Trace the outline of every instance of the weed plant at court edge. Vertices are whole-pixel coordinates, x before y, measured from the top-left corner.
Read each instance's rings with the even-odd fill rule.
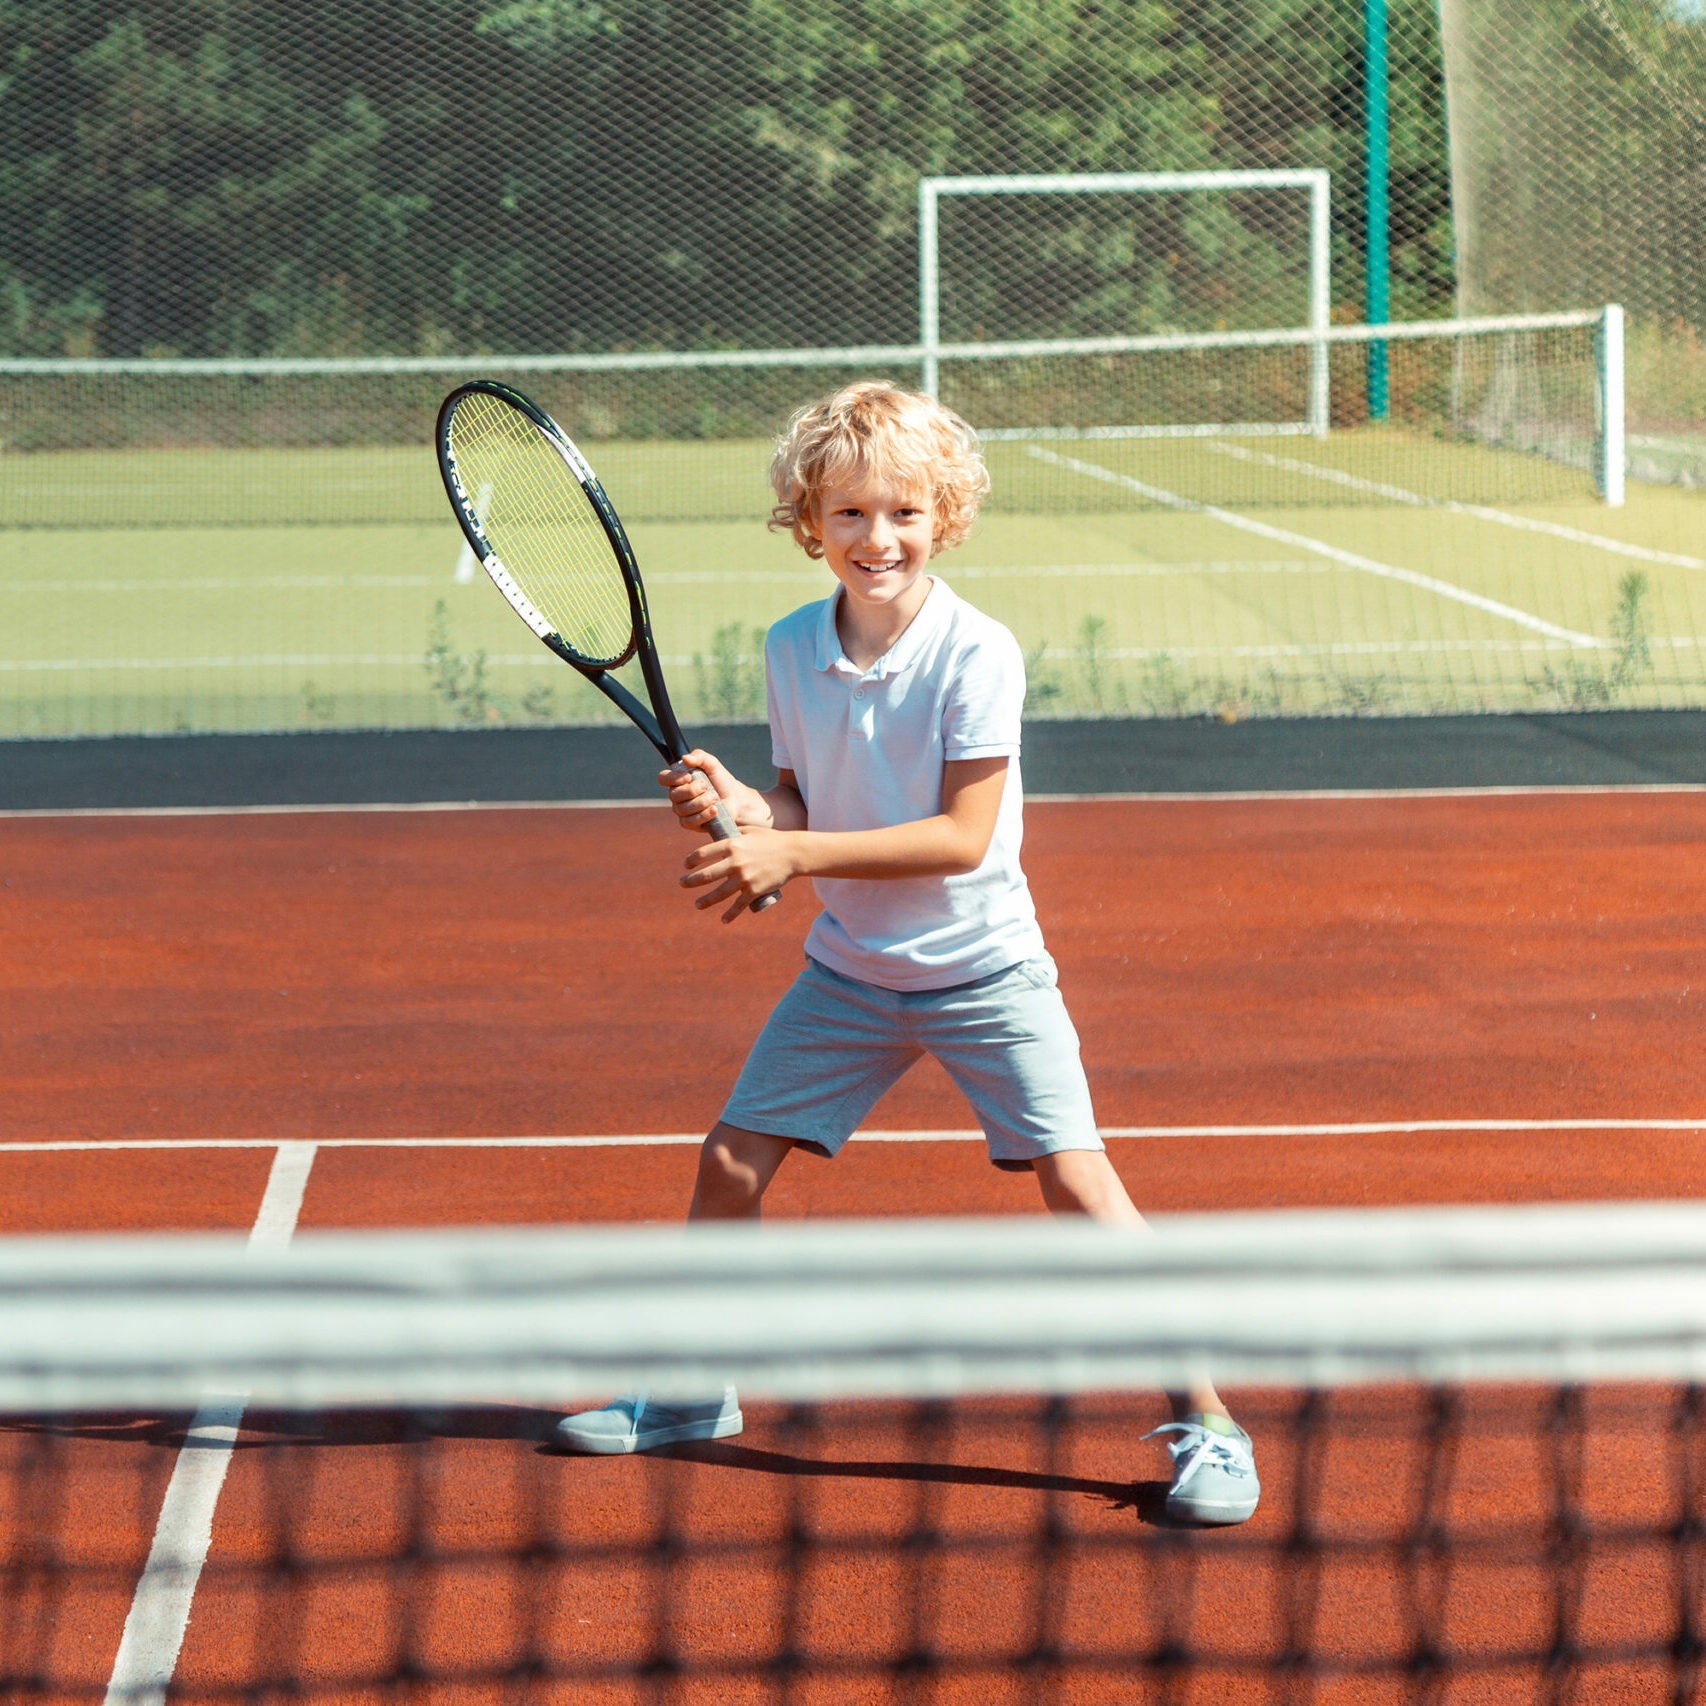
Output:
[[[766,629],[733,622],[718,628],[713,634],[710,656],[695,652],[693,666],[702,715],[707,721],[741,722],[762,720],[765,703],[763,657]]]
[[[498,725],[515,720],[518,708],[493,688],[488,678],[488,655],[483,648],[466,654],[457,649],[451,635],[448,604],[442,598],[435,602],[429,629],[425,665],[433,698],[448,711],[454,724],[467,727]],[[554,715],[554,695],[550,684],[541,682],[529,687],[519,703],[519,715],[530,723],[550,722]]]
[[[1633,569],[1621,577],[1609,626],[1614,652],[1609,668],[1583,664],[1573,659],[1560,670],[1547,665],[1535,691],[1545,693],[1566,709],[1607,709],[1653,671],[1647,609],[1649,583],[1645,572]]]

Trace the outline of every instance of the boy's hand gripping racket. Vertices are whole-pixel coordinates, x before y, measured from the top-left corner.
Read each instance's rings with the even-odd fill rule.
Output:
[[[623,710],[671,766],[679,767],[688,747],[670,704],[653,638],[637,562],[621,522],[589,464],[551,417],[525,396],[497,382],[482,380],[460,386],[445,399],[438,416],[437,445],[442,478],[463,532],[496,586],[536,635]],[[648,709],[611,673],[637,654],[650,703]],[[741,834],[727,806],[713,791],[715,818],[706,828],[713,839],[731,839]],[[776,891],[754,900],[751,911],[762,911],[781,897]]]

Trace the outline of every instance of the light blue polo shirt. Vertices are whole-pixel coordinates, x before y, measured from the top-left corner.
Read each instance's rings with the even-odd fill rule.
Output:
[[[845,657],[836,629],[835,610],[842,590],[794,612],[771,627],[765,648],[773,762],[795,774],[813,831],[841,831],[887,827],[939,814],[943,766],[947,761],[1002,756],[1011,759],[992,842],[978,870],[960,875],[891,879],[814,878],[822,910],[805,941],[807,955],[843,975],[892,989],[941,989],[985,977],[1043,952],[1043,941],[1019,858],[1022,838],[1022,787],[1018,762],[1025,683],[1022,652],[1008,629],[958,598],[946,583],[936,577],[917,615],[889,652],[863,672]]]

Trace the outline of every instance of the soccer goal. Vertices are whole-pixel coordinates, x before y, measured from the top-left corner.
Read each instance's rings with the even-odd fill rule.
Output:
[[[1266,328],[1323,333],[1330,321],[1330,173],[1312,169],[924,177],[919,184],[919,332],[924,390],[944,395],[944,370],[986,360],[996,344],[1009,356],[1082,358],[1078,382],[1118,393],[1131,359],[1179,337],[1205,340],[1182,395],[1170,395],[1144,419],[1098,421],[1097,436],[1326,434],[1329,411],[1329,365],[1326,344],[1302,343],[1295,382],[1251,408],[1215,408],[1253,400],[1226,357],[1211,354],[1222,336]],[[991,431],[1010,437],[1050,427],[1042,421]]]

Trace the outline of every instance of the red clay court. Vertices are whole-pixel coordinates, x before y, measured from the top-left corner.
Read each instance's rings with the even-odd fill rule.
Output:
[[[1692,1395],[1667,1386],[1547,1398],[1503,1387],[1471,1397],[1429,1522],[1470,1538],[1454,1566],[1417,1565],[1415,1444],[1439,1424],[1420,1388],[1339,1396],[1329,1429],[1296,1391],[1228,1392],[1258,1441],[1265,1501],[1247,1530],[1189,1535],[1156,1522],[1166,1457],[1137,1437],[1167,1417],[1160,1395],[1062,1405],[1021,1399],[946,1411],[833,1405],[810,1418],[758,1402],[742,1439],[647,1460],[577,1460],[540,1452],[548,1410],[475,1403],[435,1415],[250,1412],[237,1432],[169,1693],[170,1700],[1254,1700],[1551,1699],[1560,1652],[1590,1653],[1573,1700],[1667,1700],[1701,1614],[1699,1440],[1683,1437]],[[674,1222],[689,1195],[696,1144],[765,1012],[798,963],[810,895],[729,929],[696,914],[672,886],[683,843],[654,808],[499,806],[23,813],[0,819],[0,966],[9,1018],[1,1164],[8,1233],[256,1232]],[[1706,1093],[1698,939],[1706,790],[1675,786],[1036,800],[1027,811],[1027,866],[1117,1166],[1148,1213],[1697,1199]],[[7,1424],[0,1529],[0,1666],[17,1701],[115,1700],[122,1638],[188,1425],[184,1415],[103,1415]],[[959,1097],[930,1065],[903,1080],[840,1162],[790,1161],[767,1203],[783,1219],[1032,1214],[1033,1185],[986,1166]],[[1581,1552],[1563,1588],[1544,1565],[1560,1534],[1550,1471],[1567,1420],[1575,1512],[1646,1522],[1660,1537]],[[1643,1478],[1629,1438],[1666,1417]],[[803,1536],[824,1544],[801,1576],[787,1562]],[[1521,1563],[1472,1540],[1515,1535]]]

